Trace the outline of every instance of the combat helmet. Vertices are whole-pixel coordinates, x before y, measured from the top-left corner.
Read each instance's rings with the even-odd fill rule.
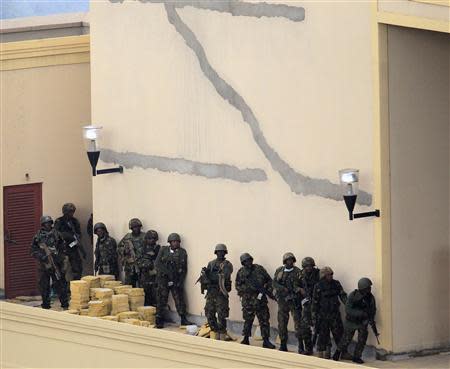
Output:
[[[227,248],[225,244],[218,244],[215,246],[215,250],[214,253],[217,253],[217,251],[224,251],[226,255],[228,253]]]
[[[315,267],[315,260],[311,257],[304,257],[302,261],[302,268],[306,268],[308,266]]]
[[[245,261],[250,259],[253,260],[253,257],[248,253],[243,253],[240,257],[240,261],[242,265]]]
[[[365,289],[371,286],[372,286],[372,282],[369,278],[363,277],[358,282],[358,289],[361,290]]]
[[[51,216],[47,215],[42,215],[44,216],[41,216],[40,220],[40,224],[43,225],[45,223],[49,223],[53,224],[54,221],[53,220]]]
[[[132,218],[129,222],[129,229],[132,229],[134,227],[142,227],[142,222],[137,218]]]
[[[290,252],[288,252],[283,255],[283,263],[285,263],[289,258],[293,259],[294,264],[296,262],[296,258],[294,254]]]
[[[181,238],[180,238],[179,234],[175,233],[171,233],[168,237],[168,242],[171,243],[169,242],[176,241],[181,242]]]
[[[104,232],[108,232],[107,229],[106,225],[104,223],[100,222],[99,222],[95,224],[93,230],[95,234],[97,230],[101,228],[102,228],[106,231]]]
[[[330,266],[326,266],[320,269],[320,279],[324,278],[327,274],[334,274],[334,273]]]
[[[150,231],[146,232],[146,237],[151,238],[156,240],[160,239],[159,238],[157,231],[153,230],[148,230]]]
[[[72,211],[73,212],[77,211],[76,210],[76,206],[72,203],[65,203],[62,208],[62,212],[63,214],[67,214]]]

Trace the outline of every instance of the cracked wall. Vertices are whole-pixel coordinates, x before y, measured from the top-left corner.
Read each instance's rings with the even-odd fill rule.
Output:
[[[193,285],[199,270],[212,256],[212,247],[219,241],[228,244],[232,261],[237,268],[240,253],[247,250],[272,273],[285,251],[293,251],[299,259],[308,255],[314,256],[319,265],[331,264],[347,289],[351,290],[360,275],[374,276],[374,252],[372,219],[349,223],[337,182],[337,170],[348,166],[360,168],[362,193],[358,207],[365,211],[372,202],[372,91],[369,16],[369,4],[277,2],[277,7],[255,3],[253,9],[242,2],[214,2],[113,1],[93,3],[91,13],[93,122],[105,126],[103,147],[109,149],[102,157],[101,167],[118,162],[128,167],[123,175],[99,176],[94,181],[94,206],[97,220],[106,221],[117,239],[125,232],[128,218],[136,216],[143,218],[146,229],[156,228],[163,238],[173,230],[181,233],[190,257],[187,286]],[[189,310],[200,316],[203,304],[199,290],[189,287]],[[239,301],[232,293],[232,319],[240,319]]]

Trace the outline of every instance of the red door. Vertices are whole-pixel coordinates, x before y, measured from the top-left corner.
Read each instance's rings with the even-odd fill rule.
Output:
[[[42,183],[11,186],[5,186],[3,189],[4,210],[3,208],[4,227],[5,279],[5,292],[6,298],[11,298],[22,295],[26,296],[39,294],[37,286],[37,261],[30,256],[30,248],[33,236],[40,227],[40,217],[42,214]]]

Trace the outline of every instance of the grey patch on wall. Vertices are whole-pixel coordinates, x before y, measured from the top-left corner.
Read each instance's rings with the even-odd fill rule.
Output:
[[[191,7],[231,14],[233,16],[244,16],[261,18],[262,17],[278,17],[285,18],[291,21],[298,22],[305,20],[305,11],[303,7],[299,7],[282,4],[269,4],[264,2],[258,3],[251,3],[240,1],[230,0],[232,1],[214,0],[198,0],[194,1],[190,0],[181,0],[179,1],[171,1],[172,5],[177,8]],[[165,3],[167,0],[137,0],[144,3]],[[113,3],[119,2],[121,3],[125,0],[110,0]]]
[[[175,8],[174,2],[165,2],[165,7],[169,21],[184,40],[188,47],[192,49],[198,60],[201,69],[206,78],[208,79],[216,90],[218,94],[241,113],[243,119],[249,126],[255,141],[258,146],[275,171],[279,173],[283,179],[294,193],[305,195],[314,195],[338,201],[342,201],[342,190],[340,185],[333,183],[327,179],[313,178],[302,174],[296,171],[284,160],[280,156],[268,143],[260,127],[258,120],[250,107],[239,93],[219,75],[209,62],[203,47],[191,29],[183,22]],[[360,205],[371,205],[372,201],[372,195],[361,190],[357,200]]]
[[[172,158],[129,152],[118,152],[108,149],[102,149],[101,154],[101,160],[107,163],[119,164],[127,168],[139,167],[145,169],[156,169],[165,172],[174,172],[178,173],[205,177],[210,179],[215,178],[226,179],[244,183],[267,181],[267,175],[263,169],[253,168],[240,169],[234,166],[225,164],[204,163],[180,158]]]

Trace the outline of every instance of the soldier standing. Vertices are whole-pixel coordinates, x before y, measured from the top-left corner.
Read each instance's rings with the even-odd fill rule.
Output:
[[[227,247],[223,244],[217,244],[215,248],[216,259],[209,262],[206,268],[203,269],[200,277],[202,292],[205,288],[207,291],[206,297],[205,312],[211,330],[216,333],[216,339],[221,339],[221,334],[226,335],[227,331],[227,319],[229,315],[229,298],[228,294],[231,290],[231,276],[233,269],[232,263],[225,259],[227,252]]]
[[[293,253],[287,252],[283,257],[283,265],[276,270],[273,281],[273,287],[276,292],[276,294],[278,305],[278,328],[280,340],[281,340],[280,351],[287,351],[288,330],[287,327],[289,320],[289,314],[291,313],[293,317],[295,326],[295,332],[299,343],[298,352],[303,354],[303,343],[300,337],[301,300],[301,288],[300,286],[301,270],[295,266],[296,259]]]
[[[314,259],[311,257],[305,257],[302,261],[301,284],[304,291],[304,297],[301,302],[302,306],[302,313],[300,327],[301,345],[304,346],[306,355],[313,355],[313,347],[311,327],[313,326],[311,311],[311,303],[315,284],[319,282],[320,278],[320,272],[315,263]]]
[[[343,326],[340,311],[340,301],[345,304],[347,300],[347,295],[343,289],[339,281],[333,279],[333,270],[329,267],[325,267],[320,270],[320,281],[315,285],[313,294],[312,311],[313,320],[315,323],[317,337],[317,349],[320,358],[331,359],[331,347],[330,330],[333,336],[337,347],[342,339],[343,331]]]
[[[96,273],[114,275],[118,280],[119,276],[119,270],[118,261],[117,246],[115,238],[110,237],[107,228],[105,224],[100,222],[101,223],[96,223],[93,229],[98,238],[96,243],[95,250],[95,262],[94,269]]]
[[[157,244],[158,238],[158,233],[154,230],[150,230],[145,235],[143,248],[138,260],[137,263],[140,270],[140,285],[144,288],[145,294],[145,306],[156,306],[157,302],[157,295],[155,262],[160,250],[160,245]]]
[[[339,345],[338,348],[332,358],[337,361],[340,359],[342,353],[347,351],[348,346],[352,341],[355,331],[358,331],[358,338],[352,360],[354,362],[360,364],[364,363],[361,357],[368,337],[368,325],[371,324],[373,328],[375,324],[376,304],[375,299],[371,292],[372,281],[367,278],[361,278],[358,282],[358,289],[351,292],[347,300],[346,307],[346,315],[344,336]]]
[[[73,216],[76,210],[75,204],[70,203],[63,204],[62,210],[63,216],[56,219],[54,227],[62,236],[66,244],[66,250],[71,268],[72,276],[73,281],[81,279],[83,268],[83,264],[82,259],[86,259],[86,254],[81,239],[81,230],[79,220]]]
[[[164,324],[164,314],[167,304],[170,291],[176,306],[177,311],[181,319],[181,325],[191,325],[192,323],[186,319],[186,306],[184,298],[184,282],[187,272],[187,254],[186,250],[180,247],[181,243],[181,237],[176,233],[171,233],[168,238],[169,246],[162,246],[155,262],[157,287],[156,328],[163,328]]]
[[[239,270],[236,277],[236,289],[241,299],[242,308],[244,323],[242,344],[249,345],[249,340],[254,319],[256,314],[260,325],[261,333],[263,340],[263,347],[273,349],[276,347],[270,341],[270,327],[269,323],[270,315],[268,307],[268,303],[267,296],[274,298],[272,294],[272,280],[266,270],[261,266],[253,263],[253,259],[250,254],[245,253],[240,256],[242,266]]]
[[[53,221],[51,217],[45,215],[40,218],[41,228],[34,237],[31,246],[31,256],[35,258],[39,261],[39,286],[42,298],[42,308],[47,309],[51,309],[51,301],[50,297],[51,291],[51,280],[56,290],[61,303],[61,307],[66,310],[68,309],[67,283],[65,279],[64,261],[66,257],[64,241],[60,234],[53,228]]]
[[[132,218],[129,222],[129,229],[132,231],[125,235],[119,243],[118,248],[120,267],[124,268],[125,276],[125,284],[136,287],[139,279],[139,270],[137,263],[138,256],[141,252],[144,244],[145,233],[141,232],[142,226],[142,222],[136,218]]]

